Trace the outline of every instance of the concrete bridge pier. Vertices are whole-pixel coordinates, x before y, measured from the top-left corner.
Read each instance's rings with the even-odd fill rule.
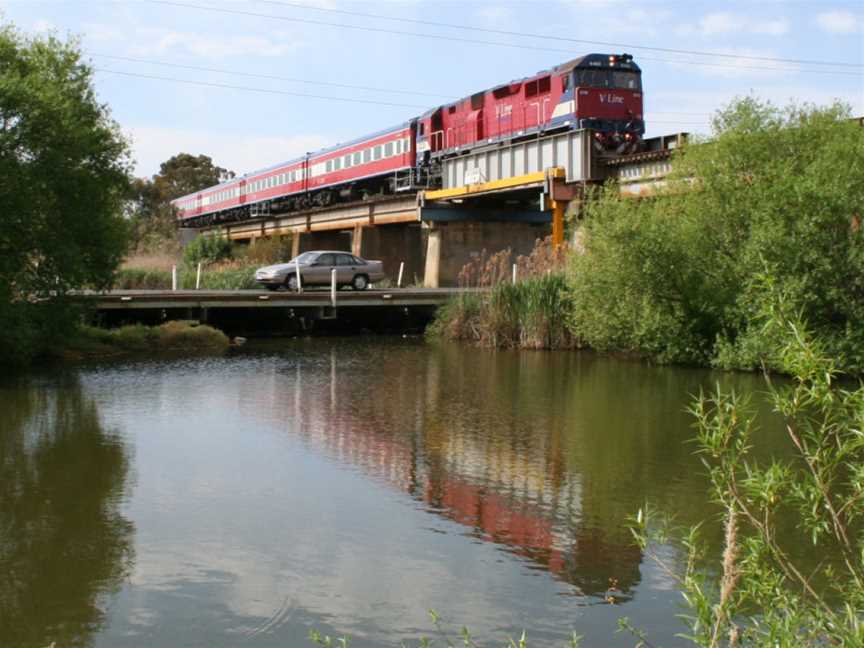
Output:
[[[353,253],[367,259],[381,260],[385,271],[393,283],[397,281],[400,264],[404,263],[402,286],[423,283],[425,245],[424,234],[420,222],[370,226],[358,226],[353,232]]]
[[[352,230],[325,230],[323,231],[301,232],[293,233],[292,248],[292,256],[296,256],[301,253],[312,250],[336,250],[348,252],[352,251]]]
[[[424,270],[425,234],[419,222],[378,225],[357,224],[353,229],[343,229],[293,233],[292,248],[292,257],[306,251],[323,249],[345,251],[367,259],[382,260],[385,271],[393,283],[397,281],[400,264],[404,262],[403,277],[403,286],[422,283]]]
[[[457,286],[460,272],[465,265],[475,260],[485,251],[487,257],[504,250],[510,249],[514,257],[531,254],[537,240],[547,237],[551,232],[551,223],[537,222],[503,221],[493,222],[462,221],[458,222],[432,222],[428,224],[424,274],[424,287]]]

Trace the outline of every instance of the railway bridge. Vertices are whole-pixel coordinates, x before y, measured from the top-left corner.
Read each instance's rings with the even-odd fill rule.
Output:
[[[359,201],[278,214],[265,214],[249,220],[205,228],[194,233],[219,229],[233,240],[253,244],[262,237],[292,235],[293,255],[312,249],[337,249],[384,261],[384,269],[395,276],[403,263],[405,283],[429,287],[454,286],[461,268],[484,251],[491,254],[509,248],[516,256],[530,253],[537,240],[551,235],[556,244],[563,243],[565,212],[578,216],[589,185],[617,179],[622,195],[642,197],[663,183],[672,151],[686,142],[686,133],[648,139],[641,153],[613,157],[603,156],[592,146],[592,130],[577,130],[525,140],[478,147],[443,162],[441,189],[405,192],[366,201]]]

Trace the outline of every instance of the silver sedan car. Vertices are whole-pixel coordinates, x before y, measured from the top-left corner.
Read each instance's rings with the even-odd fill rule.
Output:
[[[273,291],[285,285],[290,291],[298,290],[297,277],[299,267],[300,281],[302,286],[331,285],[331,271],[336,269],[336,281],[338,287],[350,285],[354,290],[365,290],[370,284],[385,278],[381,261],[368,261],[348,253],[339,251],[310,251],[302,254],[288,262],[269,266],[258,269],[255,274],[256,282]]]

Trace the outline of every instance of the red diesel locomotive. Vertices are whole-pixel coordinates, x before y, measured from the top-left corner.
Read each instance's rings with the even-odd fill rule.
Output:
[[[439,106],[398,126],[230,180],[173,201],[181,225],[191,227],[241,220],[260,214],[289,211],[426,186],[437,186],[440,160],[480,146],[567,130],[592,129],[596,149],[616,154],[637,150],[644,131],[641,72],[630,55],[590,54],[529,77],[477,93],[453,103]]]

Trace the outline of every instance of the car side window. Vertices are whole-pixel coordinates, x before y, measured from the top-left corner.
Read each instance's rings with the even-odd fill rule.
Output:
[[[334,260],[334,254],[323,254],[317,257],[316,263],[319,265],[330,266],[335,265]]]
[[[354,256],[356,257],[352,257],[353,261],[355,265],[365,265],[366,262],[362,259],[358,257]]]
[[[350,255],[345,254],[337,255],[337,264],[341,266],[348,266],[355,265],[354,258]]]

